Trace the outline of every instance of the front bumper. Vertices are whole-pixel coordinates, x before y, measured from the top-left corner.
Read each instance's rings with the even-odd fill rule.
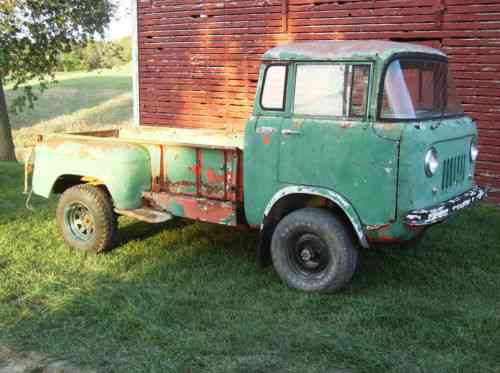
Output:
[[[486,196],[486,192],[482,187],[477,186],[472,189],[460,195],[438,205],[425,209],[420,209],[412,211],[405,216],[404,222],[407,226],[414,227],[423,227],[442,222],[457,212],[472,206],[476,202],[482,200]]]

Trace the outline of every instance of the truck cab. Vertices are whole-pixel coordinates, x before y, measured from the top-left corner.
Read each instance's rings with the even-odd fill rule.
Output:
[[[246,134],[245,182],[247,217],[252,224],[262,220],[263,211],[272,212],[266,202],[275,198],[276,193],[299,194],[306,190],[325,196],[335,194],[339,206],[351,206],[364,234],[360,239],[363,246],[368,246],[370,242],[402,242],[411,240],[423,232],[429,225],[443,221],[460,207],[483,197],[485,192],[474,185],[474,168],[478,153],[476,124],[466,116],[458,99],[446,56],[438,50],[417,45],[380,41],[326,41],[291,44],[273,49],[265,54],[253,115],[248,124]]]
[[[42,141],[35,150],[34,193],[47,197],[52,193],[62,193],[57,215],[63,237],[70,246],[90,251],[103,251],[113,246],[117,214],[131,216],[152,223],[178,217],[234,226],[245,225],[260,230],[258,257],[260,265],[272,262],[280,278],[291,287],[306,291],[333,292],[340,290],[349,282],[356,269],[359,247],[369,248],[373,243],[403,243],[419,238],[429,226],[443,222],[459,211],[484,198],[486,192],[473,182],[478,151],[476,123],[465,114],[457,97],[446,55],[435,49],[417,45],[382,41],[321,41],[289,44],[270,49],[263,57],[253,112],[243,134],[229,134],[215,131],[143,129],[61,136]]]

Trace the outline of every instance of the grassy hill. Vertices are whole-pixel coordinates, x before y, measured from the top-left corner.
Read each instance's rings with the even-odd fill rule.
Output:
[[[11,115],[11,122],[15,144],[19,154],[25,143],[31,141],[39,133],[76,131],[111,128],[132,124],[132,92],[131,65],[126,65],[110,70],[99,70],[91,72],[59,73],[57,77],[58,83],[52,84],[46,92],[39,97],[34,110],[27,110],[17,115]],[[7,87],[7,100],[9,101],[17,94]]]

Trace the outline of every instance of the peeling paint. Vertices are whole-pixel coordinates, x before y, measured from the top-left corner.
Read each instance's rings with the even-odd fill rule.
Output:
[[[362,223],[353,207],[351,205],[343,196],[330,190],[306,186],[289,186],[278,191],[270,200],[264,212],[264,216],[268,216],[275,204],[284,197],[294,194],[304,194],[324,197],[328,199],[340,207],[341,207],[348,217],[363,247],[368,248],[369,245],[364,232]]]
[[[359,41],[328,41],[317,41],[290,43],[272,49],[263,55],[263,60],[296,60],[329,61],[363,59],[374,59],[375,56],[385,59],[390,58],[392,55],[405,52],[422,53],[445,56],[444,53],[436,49],[414,44],[375,40]]]
[[[189,219],[212,223],[234,226],[238,226],[237,213],[237,206],[235,203],[213,200],[205,198],[200,198],[170,194],[162,192],[156,193],[146,192],[142,196],[154,206],[163,210],[175,216]]]
[[[277,130],[273,127],[267,126],[261,126],[256,129],[256,133],[260,135],[270,135],[274,134]]]
[[[380,224],[378,225],[368,225],[365,227],[367,231],[381,231],[390,227],[390,224]]]
[[[486,192],[480,187],[476,186],[475,188],[461,195],[433,207],[426,209],[420,209],[409,212],[404,218],[404,222],[409,226],[428,226],[445,220],[455,213],[471,206],[476,202],[485,198]]]

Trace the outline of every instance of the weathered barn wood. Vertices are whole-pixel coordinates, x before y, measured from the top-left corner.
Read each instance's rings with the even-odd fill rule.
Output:
[[[232,131],[241,131],[251,110],[257,83],[260,56],[269,48],[288,41],[338,39],[385,39],[423,43],[443,49],[450,57],[451,67],[456,76],[459,92],[468,113],[477,120],[480,130],[481,157],[478,166],[478,183],[493,188],[492,199],[500,204],[500,0],[232,0],[138,0],[138,22],[140,122],[148,125],[223,128]]]

